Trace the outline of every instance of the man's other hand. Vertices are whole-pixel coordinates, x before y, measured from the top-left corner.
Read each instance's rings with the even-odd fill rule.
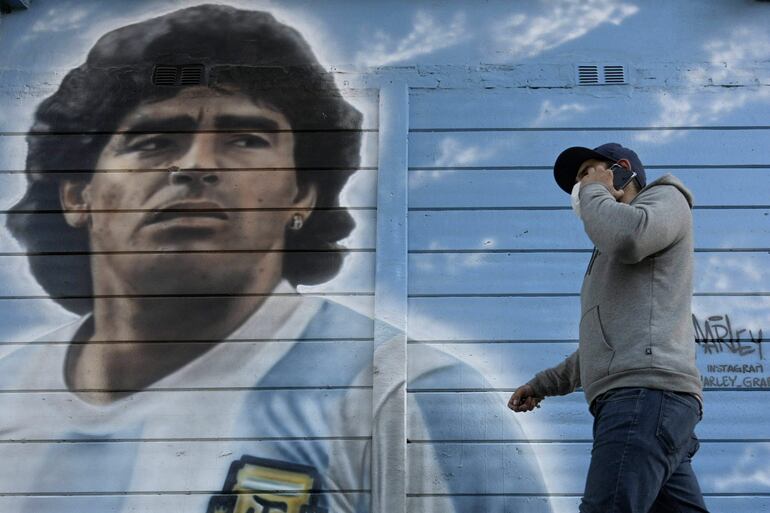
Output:
[[[615,189],[613,182],[614,176],[611,170],[602,165],[598,165],[588,167],[584,175],[580,181],[582,188],[591,183],[599,183],[605,186],[615,199],[620,200],[623,196],[625,192]]]
[[[533,388],[530,385],[526,384],[515,390],[508,402],[508,407],[515,412],[527,412],[540,407],[539,403],[544,399],[535,395]]]

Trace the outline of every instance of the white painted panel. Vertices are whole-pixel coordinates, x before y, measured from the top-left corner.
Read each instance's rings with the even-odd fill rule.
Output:
[[[451,211],[411,212],[409,216],[410,230],[410,251],[421,250],[494,250],[555,249],[590,249],[592,246],[580,222],[570,210],[518,211],[475,210],[471,211]],[[770,244],[770,209],[752,209],[748,210],[700,210],[693,213],[696,248],[767,248]]]
[[[459,511],[500,511],[506,513],[550,513],[554,511],[561,513],[578,511],[580,500],[579,495],[566,497],[554,496],[549,497],[487,496],[434,497],[418,496],[408,498],[408,512],[413,513],[431,513],[435,511],[447,511],[454,507]],[[770,511],[770,498],[759,496],[720,496],[708,495],[703,498],[710,513],[766,513]]]
[[[538,371],[556,365],[577,349],[577,342],[543,342],[493,343],[476,342],[441,344],[432,344],[413,343],[409,345],[409,392],[425,390],[478,390],[499,389],[510,390],[526,382]],[[435,349],[429,346],[434,346],[466,362],[472,362],[479,372],[475,373],[462,372],[461,368],[434,378],[422,379],[417,383],[413,383],[419,369],[435,354]]]
[[[579,293],[582,282],[590,257],[589,253],[428,253],[424,254],[411,254],[409,259],[410,295],[497,294],[538,293]],[[695,253],[694,293],[745,293],[770,291],[770,252],[744,253],[699,253]]]
[[[740,91],[717,87],[669,88],[633,88],[575,87],[560,89],[501,88],[487,89],[469,87],[458,89],[412,89],[410,97],[410,126],[413,130],[516,127],[527,128],[580,127],[584,128],[605,127],[631,127],[701,125],[766,126],[770,117],[770,100],[762,87],[745,88]],[[653,141],[664,144],[676,141],[679,136],[677,132],[654,131],[647,134]],[[678,117],[673,116],[676,107],[682,109]],[[666,70],[660,68],[659,73],[666,74]],[[671,117],[664,116],[670,111]]]
[[[578,392],[562,396],[545,398],[539,409],[526,413],[515,413],[509,410],[507,416],[488,416],[489,408],[484,406],[487,401],[496,401],[503,405],[507,404],[511,392],[426,392],[409,393],[409,411],[418,411],[422,407],[426,416],[435,416],[452,420],[451,422],[437,423],[427,437],[414,415],[409,416],[409,439],[413,441],[438,440],[468,441],[497,441],[510,439],[508,425],[517,421],[524,426],[526,439],[513,441],[590,441],[592,437],[592,424],[593,420],[583,394]],[[727,391],[709,390],[704,393],[704,419],[697,425],[696,432],[701,440],[721,439],[770,440],[770,391]]]
[[[411,338],[421,340],[552,340],[576,339],[580,310],[578,297],[478,297],[466,298],[451,297],[447,298],[410,298],[410,318],[409,333]],[[693,313],[702,320],[715,315],[730,315],[733,327],[757,330],[764,328],[766,333],[770,330],[770,299],[766,296],[720,296],[710,297],[698,296],[693,299]],[[745,339],[749,333],[743,333]]]
[[[213,493],[181,493],[177,493],[133,495],[89,495],[17,496],[0,496],[0,511],[24,511],[23,507],[36,513],[59,513],[63,511],[68,511],[110,513],[123,513],[125,507],[130,508],[131,513],[185,512],[204,511]],[[344,492],[352,503],[357,503],[368,500],[369,492]],[[321,497],[331,497],[339,494],[321,492],[313,495]]]
[[[410,175],[410,208],[445,208],[565,207],[569,206],[570,198],[555,184],[552,169],[522,170],[411,170]],[[671,172],[685,184],[694,195],[696,209],[706,206],[738,205],[742,206],[765,205],[770,204],[770,167],[750,169],[734,169],[727,168],[698,170],[690,169],[676,169]],[[648,183],[661,176],[667,171],[658,169],[647,172]]]
[[[269,345],[273,348],[291,345],[303,356],[294,360],[296,364],[292,371],[281,375],[273,374],[269,387],[330,387],[350,385],[351,375],[355,375],[355,370],[371,362],[372,342],[362,337],[362,340],[344,341],[301,341],[294,343],[285,341],[265,342],[221,342],[218,347],[236,350],[240,354],[255,354]],[[173,397],[177,394],[184,394],[186,389],[193,387],[201,389],[242,388],[250,389],[256,386],[255,379],[246,371],[224,376],[196,376],[192,384],[183,390],[168,393],[165,397]],[[34,391],[63,391],[61,375],[50,375],[45,372],[32,376],[25,376],[23,388],[3,379],[0,390],[6,393],[15,390]],[[33,349],[36,353],[31,357],[46,369],[57,368],[63,371],[69,344],[40,344]],[[367,335],[364,324],[351,324],[339,329],[339,334],[359,338],[354,335]],[[153,344],[163,344],[170,351],[183,351],[185,346],[195,342],[166,343],[149,341]],[[318,369],[318,360],[329,354],[347,354],[347,360],[332,359],[326,362],[322,369]],[[19,395],[29,401],[49,401],[45,394],[34,393]],[[5,357],[12,362],[15,356],[9,350],[21,347],[8,345],[3,349],[10,354]],[[162,393],[163,385],[149,385],[152,394]],[[73,398],[54,394],[51,401],[68,401]],[[357,385],[372,385],[370,379]],[[107,342],[112,346],[124,345],[119,342]],[[0,402],[5,401],[4,396],[0,393]],[[372,337],[372,331],[368,331],[368,337]]]
[[[53,57],[47,64],[41,67],[33,66],[27,61],[22,65],[12,68],[0,68],[0,83],[4,84],[0,92],[0,101],[6,103],[12,109],[7,116],[0,116],[0,132],[24,135],[32,125],[35,110],[41,102],[56,92],[62,79],[70,70],[61,59],[50,55],[50,44],[44,42],[48,55],[38,57],[47,59]],[[343,86],[339,88],[342,96],[364,114],[362,122],[362,130],[378,130],[377,113],[377,89],[352,88]],[[25,40],[30,37],[25,32],[29,25],[22,22],[19,26]],[[82,61],[88,48],[83,48],[83,54],[74,59]],[[111,5],[108,15],[114,12],[115,5]],[[353,77],[349,72],[346,77],[350,83]],[[145,13],[141,13],[139,18],[143,18]],[[143,9],[147,10],[148,6],[144,4]],[[73,65],[81,63],[72,62]]]
[[[133,492],[211,492],[213,488],[224,482],[230,462],[244,454],[269,454],[282,448],[296,446],[298,451],[310,442],[301,440],[233,442],[226,441],[164,442],[88,442],[75,446],[73,450],[92,455],[90,472],[110,472],[111,465],[118,461],[103,456],[112,453],[117,459],[140,449],[141,453],[137,459],[133,471],[134,479],[129,490],[110,490],[108,480],[90,479],[68,480],[70,487],[60,484],[65,478],[34,481],[23,479],[29,476],[29,468],[20,473],[14,465],[0,465],[0,493],[6,494],[43,493],[49,494],[94,492],[98,493]],[[45,461],[45,455],[50,453],[55,444],[47,443],[2,443],[0,447],[0,461]],[[364,456],[368,440],[327,440],[323,444],[331,460],[361,461]],[[56,472],[57,465],[67,468],[67,461],[49,461],[48,472]],[[325,489],[335,490],[332,484]],[[211,481],[216,473],[216,482]],[[360,481],[364,476],[356,476]]]
[[[430,469],[423,466],[424,451],[434,449],[426,444],[410,444],[408,448],[409,462],[409,475],[416,477],[410,481],[409,493],[431,493],[440,477],[445,477],[454,493],[542,493],[547,492],[525,476],[517,473],[517,458],[521,451],[533,449],[536,453],[551,493],[581,494],[583,490],[590,457],[591,443],[552,443],[534,444],[502,443],[498,444],[482,443],[477,444],[443,443],[435,446],[435,452],[443,468],[442,476],[430,474]],[[770,484],[763,478],[770,452],[770,442],[738,442],[734,443],[704,442],[693,460],[693,467],[704,493],[729,493],[733,494],[770,493]],[[477,475],[485,475],[484,482],[478,482]]]
[[[341,203],[347,207],[360,208],[375,207],[377,169],[362,169],[355,172],[349,180],[356,180],[355,194],[346,194]],[[26,185],[26,178],[23,172],[0,172],[0,209],[5,210],[9,209],[20,199]],[[294,172],[285,170],[245,170],[243,171],[223,171],[220,190],[231,192],[237,188],[233,181],[240,180],[243,184],[243,178],[250,176],[258,180],[268,179],[272,174]],[[257,193],[248,202],[239,208],[285,208],[291,206],[286,202],[278,202],[269,197],[259,198]],[[138,172],[130,172],[114,171],[113,174],[125,175],[126,186],[138,177]],[[159,178],[168,177],[168,170],[142,172],[146,175],[155,175]],[[320,179],[322,175],[332,177],[341,171],[312,171]],[[62,172],[57,175],[63,180],[76,179],[78,174]]]
[[[0,339],[0,348],[3,342],[27,342],[35,340],[46,341],[58,341],[54,338],[47,334],[74,320],[72,316],[63,318],[59,315],[51,317],[51,310],[54,305],[53,301],[49,299],[36,299],[0,299],[0,326],[6,326],[7,330]],[[341,325],[329,326],[324,336],[331,339],[362,338],[371,338],[373,333],[373,324],[371,320],[372,304],[372,296],[339,296],[330,298],[330,300],[340,302],[344,300],[343,304],[364,315],[351,322]],[[156,301],[205,301],[205,298],[157,298]],[[275,301],[279,306],[282,302],[293,299],[282,296],[275,296]],[[69,300],[61,300],[64,304]]]
[[[649,133],[617,130],[541,132],[412,132],[409,138],[410,168],[436,167],[545,166],[551,167],[561,151],[572,146],[586,146],[592,148],[607,142],[616,142],[635,150],[645,166],[754,165],[770,164],[765,147],[769,129],[763,130],[748,130],[683,130],[677,133],[676,144],[662,145],[657,141],[643,140]]]
[[[408,88],[406,82],[392,82],[381,89],[380,115],[382,132],[377,189],[377,250],[374,313],[375,318],[372,401],[375,406],[377,422],[372,434],[372,453],[370,465],[373,471],[371,508],[376,511],[406,512],[406,488],[405,476],[406,456],[406,414],[407,332],[408,246],[406,222],[408,203],[408,167],[406,142],[408,130]]]
[[[354,210],[350,212],[356,224],[356,237],[352,239],[355,243],[345,244],[346,240],[342,240],[342,244],[348,247],[357,249],[374,247],[374,221],[377,213],[372,210]],[[38,213],[33,215],[42,216],[44,224],[40,236],[44,241],[44,251],[51,252],[72,252],[73,249],[64,247],[59,225],[61,214]],[[7,230],[0,230],[0,253],[19,252],[19,245]],[[169,248],[155,246],[146,248],[132,247],[116,247],[113,251],[139,251],[144,250],[159,251],[168,250]],[[235,241],[229,250],[254,250],[255,248],[246,241]],[[135,221],[144,214],[140,213],[127,213],[119,214],[126,223]],[[316,211],[313,215],[318,217],[329,215],[328,211]],[[6,215],[2,214],[0,218],[0,223],[4,225],[6,221]],[[111,214],[92,213],[93,216],[106,215]],[[250,223],[257,223],[258,219],[252,219]],[[310,250],[319,248],[308,247]],[[258,216],[257,212],[254,217]]]
[[[334,280],[312,287],[312,294],[372,294],[374,289],[374,263],[375,255],[373,251],[353,251],[345,256],[344,265],[354,267],[358,272],[349,274],[349,278],[342,283]],[[70,276],[73,270],[84,268],[92,257],[88,255],[47,255],[30,257],[19,255],[0,256],[0,268],[10,274],[22,276],[29,271],[28,259],[33,259],[39,262],[38,268],[50,273],[58,273],[62,276]],[[172,283],[144,282],[134,285],[134,292],[139,295],[168,294],[176,295],[195,294],[200,292],[185,278]],[[42,295],[41,287],[30,278],[29,280],[17,280],[4,283],[0,289],[0,297]],[[131,261],[142,268],[164,259],[185,259],[185,254],[169,252],[162,256],[146,254],[130,254],[110,255],[110,260],[121,266],[121,261]],[[220,252],[202,253],[193,257],[212,269],[222,269],[227,267],[223,264],[228,261],[228,255]],[[215,295],[244,294],[257,293],[259,290],[242,290],[240,284],[233,284],[220,289],[208,288],[208,292]],[[62,295],[90,295],[90,291],[83,290],[70,282],[66,282]],[[308,253],[305,260],[311,267],[315,261],[322,263],[329,253]],[[255,261],[261,255],[254,254]]]
[[[0,133],[0,171],[18,171],[24,169],[27,153],[27,144],[24,133],[13,135],[4,134]],[[360,167],[377,168],[377,156],[376,152],[378,133],[374,131],[361,132],[362,145],[369,150],[361,153]],[[52,144],[61,144],[64,148],[83,137],[83,134],[75,133],[73,134],[51,135],[35,134],[28,137],[39,139],[49,139]],[[309,160],[303,166],[310,169],[317,167],[321,169],[333,168],[340,164],[330,162],[324,153],[319,152],[314,160]],[[321,146],[328,143],[328,136],[320,132],[308,132],[303,134],[308,144],[315,144]],[[64,159],[53,169],[45,169],[41,171],[87,171],[78,167],[77,160],[71,161]],[[115,166],[105,167],[99,170],[122,169]]]
[[[131,418],[132,410],[143,410],[149,402],[163,407],[154,409],[151,417],[154,426],[168,426],[164,433],[144,433],[142,438],[187,439],[219,439],[226,433],[228,437],[275,438],[276,430],[272,422],[246,422],[231,429],[222,421],[232,414],[233,405],[241,405],[245,402],[256,405],[261,403],[274,405],[325,404],[329,405],[346,400],[360,407],[349,411],[355,414],[344,427],[326,422],[317,422],[312,432],[300,433],[306,436],[321,437],[350,436],[361,437],[371,436],[371,389],[306,389],[302,390],[190,390],[170,392],[158,391],[140,392],[116,403],[114,407],[72,408],[71,404],[80,400],[71,394],[51,392],[19,393],[0,392],[0,408],[7,422],[13,422],[14,412],[25,412],[24,440],[60,440],[62,435],[61,425],[64,415],[89,411],[88,416],[82,415],[79,422],[91,425],[110,425],[116,417]],[[5,433],[0,433],[0,441],[6,443],[14,438]],[[287,427],[284,434],[298,435]]]
[[[433,344],[412,343],[409,348],[410,360],[410,390],[477,390],[500,389],[510,391],[528,381],[539,371],[556,365],[577,349],[577,342],[550,342],[545,340],[538,342],[476,342]],[[737,327],[746,326],[739,314],[732,318],[732,335],[734,342],[698,342],[695,348],[696,364],[699,370],[704,388],[711,389],[770,390],[770,365],[768,361],[768,343],[766,330],[751,332],[756,339],[761,334],[762,343],[752,343],[747,333],[737,334]],[[435,346],[459,359],[474,364],[480,374],[464,372],[460,369],[452,369],[448,372],[414,382],[411,378],[419,375],[418,370],[430,361],[435,348],[427,346]]]

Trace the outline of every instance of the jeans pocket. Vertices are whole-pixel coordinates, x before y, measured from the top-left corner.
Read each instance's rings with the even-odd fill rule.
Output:
[[[699,416],[698,411],[685,399],[679,397],[675,394],[670,392],[663,392],[662,396],[656,436],[666,449],[669,454],[675,454],[684,449],[689,449],[692,441],[693,432]]]
[[[700,446],[699,440],[695,434],[693,433],[691,436],[691,443],[690,448],[687,454],[688,458],[692,458],[697,452],[699,450]]]

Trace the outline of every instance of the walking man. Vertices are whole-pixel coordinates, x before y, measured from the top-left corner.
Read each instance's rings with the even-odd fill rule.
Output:
[[[545,396],[564,395],[582,387],[594,418],[592,454],[580,513],[707,512],[690,460],[700,446],[693,429],[702,417],[702,389],[696,364],[691,309],[693,256],[692,195],[679,180],[669,174],[647,185],[644,167],[635,152],[613,142],[594,148],[572,147],[560,153],[553,168],[557,184],[572,197],[572,206],[595,246],[582,285],[578,349],[557,366],[542,371],[512,394],[507,406],[515,412],[532,411]]]

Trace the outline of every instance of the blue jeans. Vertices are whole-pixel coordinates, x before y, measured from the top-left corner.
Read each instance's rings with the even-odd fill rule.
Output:
[[[700,446],[693,430],[703,415],[697,398],[689,394],[642,388],[617,388],[602,394],[593,401],[590,410],[594,417],[593,432],[594,439],[585,491],[578,511],[583,513],[708,513],[695,475],[691,466],[691,459]]]

